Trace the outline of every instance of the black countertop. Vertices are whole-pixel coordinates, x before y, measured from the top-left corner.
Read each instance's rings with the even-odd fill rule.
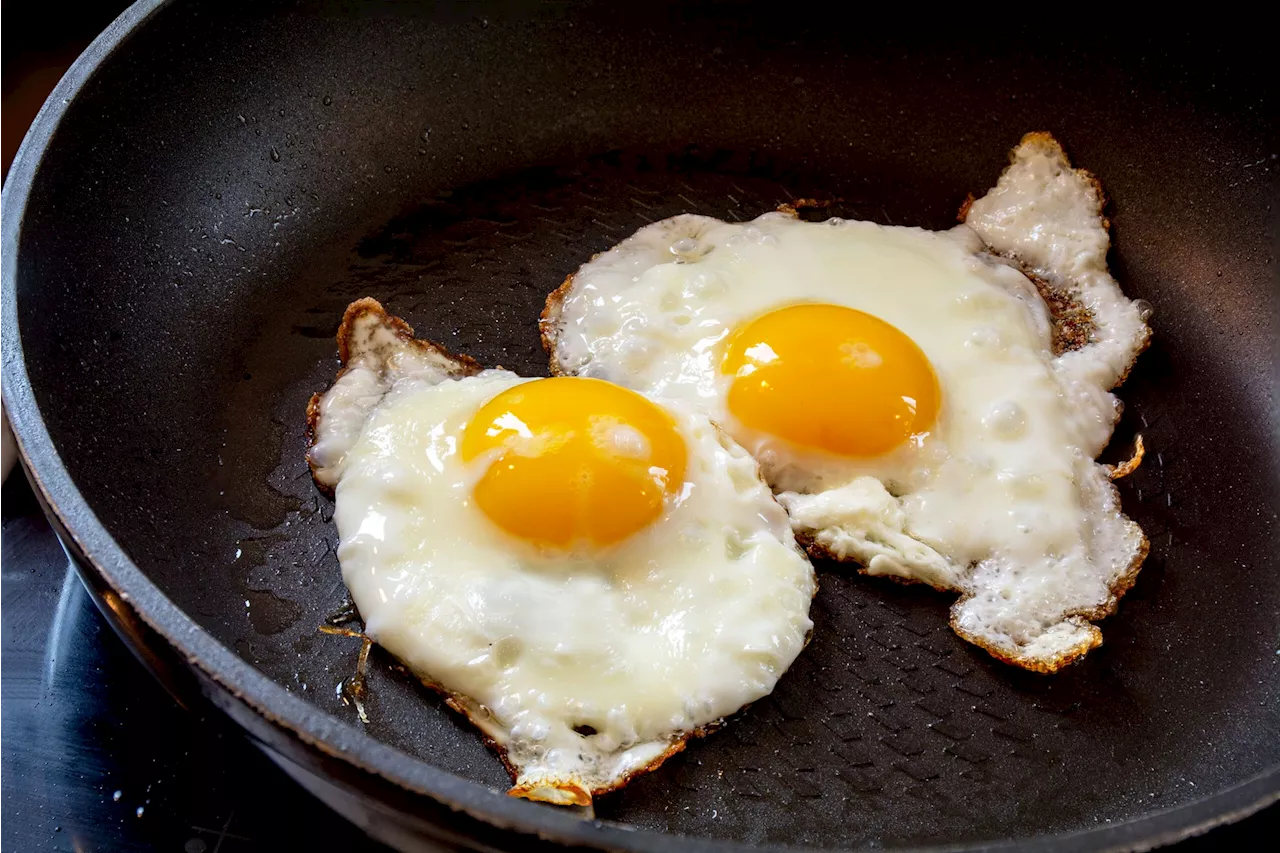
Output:
[[[133,657],[100,616],[74,572],[19,471],[3,488],[2,565],[2,730],[0,736],[3,818],[0,845],[6,851],[169,851],[233,853],[252,850],[335,849],[350,853],[385,850],[311,797],[221,719],[204,719],[179,707]]]

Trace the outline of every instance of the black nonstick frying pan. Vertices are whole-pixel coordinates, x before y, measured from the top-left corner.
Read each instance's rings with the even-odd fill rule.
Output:
[[[623,850],[980,846],[1067,850],[1148,848],[1250,812],[1280,796],[1280,566],[1276,560],[1280,433],[1274,364],[1278,304],[1273,252],[1277,127],[1260,35],[1091,33],[1087,23],[929,31],[850,24],[813,6],[712,4],[397,5],[143,2],[111,26],[62,81],[31,130],[3,191],[3,392],[31,475],[100,605],[138,653],[186,703],[214,702],[320,796],[381,838],[410,849],[442,836],[495,849],[565,845]],[[1121,485],[1125,510],[1147,530],[1153,549],[1136,586],[1102,627],[1107,645],[1055,677],[1001,666],[946,629],[947,597],[821,567],[813,642],[769,698],[585,815],[507,798],[503,767],[462,721],[375,650],[364,724],[339,687],[354,672],[358,641],[317,631],[343,601],[329,502],[313,489],[303,456],[305,402],[337,369],[333,333],[348,301],[373,295],[427,336],[489,364],[545,374],[535,320],[547,292],[580,263],[653,219],[688,211],[746,220],[792,197],[840,198],[844,216],[944,228],[967,193],[986,190],[1023,132],[1050,129],[1112,195],[1113,269],[1130,294],[1153,303],[1155,339],[1126,384],[1116,456],[1142,431],[1149,460]]]

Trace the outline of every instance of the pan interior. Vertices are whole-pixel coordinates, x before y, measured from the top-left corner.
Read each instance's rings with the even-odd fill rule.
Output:
[[[179,4],[159,12],[84,88],[49,147],[26,210],[18,281],[19,320],[34,392],[58,450],[91,507],[136,563],[205,629],[290,691],[355,724],[338,686],[354,670],[356,643],[316,631],[343,600],[329,502],[314,491],[302,457],[305,401],[336,372],[333,332],[348,301],[371,295],[449,348],[528,374],[546,373],[534,322],[546,293],[579,264],[649,221],[687,211],[745,220],[797,196],[839,197],[841,216],[948,228],[965,193],[987,188],[1024,130],[1051,129],[1116,197],[1114,269],[1131,294],[1153,302],[1155,341],[1121,393],[1127,408],[1115,445],[1142,431],[1149,462],[1122,485],[1125,510],[1147,530],[1153,549],[1137,585],[1103,629],[1107,646],[1053,679],[1005,668],[951,635],[945,624],[950,597],[861,578],[821,565],[813,642],[770,697],[596,809],[599,816],[640,827],[750,842],[900,846],[1077,831],[1198,800],[1280,761],[1275,533],[1279,425],[1269,399],[1276,302],[1265,234],[1274,193],[1269,128],[1247,118],[1260,89],[1239,86],[1202,108],[1218,79],[1185,73],[1177,99],[1159,88],[1173,61],[1157,50],[1121,68],[1106,42],[1070,50],[1007,46],[981,58],[949,43],[842,43],[820,28],[665,11],[644,21],[587,7],[542,9],[533,19],[411,8],[221,9]],[[508,781],[496,757],[434,697],[375,652],[366,729],[416,758],[500,789]]]

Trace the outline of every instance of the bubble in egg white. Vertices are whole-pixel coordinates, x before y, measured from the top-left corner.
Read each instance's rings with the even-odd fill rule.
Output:
[[[600,327],[602,334],[613,335],[621,329],[621,323],[617,318],[610,316],[606,316],[601,319]]]
[[[505,637],[495,644],[494,651],[495,662],[503,669],[509,668],[515,664],[523,650],[522,642],[513,637]]]
[[[980,314],[1001,308],[1005,301],[996,293],[988,289],[962,291],[956,298],[956,304],[963,309],[976,314]]]
[[[997,329],[989,326],[980,326],[973,331],[965,343],[965,347],[975,347],[993,351],[1001,351],[1004,347],[1003,337]]]
[[[1004,469],[997,473],[997,480],[1008,489],[1014,497],[1025,499],[1035,499],[1045,494],[1046,482],[1041,475],[1033,473],[1024,473],[1008,469]]]
[[[722,295],[726,292],[727,286],[723,278],[713,273],[703,273],[693,277],[690,281],[689,290],[694,297],[702,299],[712,299]]]
[[[670,247],[670,252],[676,256],[690,254],[696,251],[699,246],[698,241],[690,237],[686,237],[673,242]]]
[[[632,339],[623,343],[618,349],[618,354],[621,358],[624,365],[633,369],[643,367],[652,357],[654,350],[654,346],[645,340]]]
[[[973,451],[966,459],[974,471],[984,474],[991,472],[995,467],[995,459],[991,454],[981,451]]]
[[[1047,527],[1050,522],[1049,515],[1042,510],[1023,507],[1019,507],[1009,512],[1019,533],[1028,534],[1035,530]]]
[[[1005,440],[1014,440],[1022,437],[1026,431],[1026,416],[1022,407],[1015,402],[1006,400],[995,404],[982,421],[983,425],[987,427],[995,437]]]

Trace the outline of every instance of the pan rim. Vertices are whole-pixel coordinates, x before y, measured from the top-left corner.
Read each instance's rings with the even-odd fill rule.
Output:
[[[131,605],[132,609],[188,662],[257,715],[278,728],[360,770],[501,829],[538,836],[549,841],[620,850],[651,851],[670,849],[673,842],[691,851],[816,849],[790,846],[749,848],[738,842],[678,836],[596,819],[589,820],[522,800],[448,772],[390,746],[291,693],[223,645],[168,598],[128,556],[96,516],[63,465],[35,399],[27,370],[16,313],[20,237],[29,195],[44,154],[69,107],[87,81],[158,11],[176,0],[137,0],[96,38],[62,78],[31,125],[12,164],[3,190],[0,264],[3,347],[3,395],[28,477],[84,562]],[[1037,849],[1047,851],[1146,849],[1175,842],[1244,817],[1280,799],[1279,765],[1207,797],[1105,826],[1064,834],[913,848],[922,851]]]

